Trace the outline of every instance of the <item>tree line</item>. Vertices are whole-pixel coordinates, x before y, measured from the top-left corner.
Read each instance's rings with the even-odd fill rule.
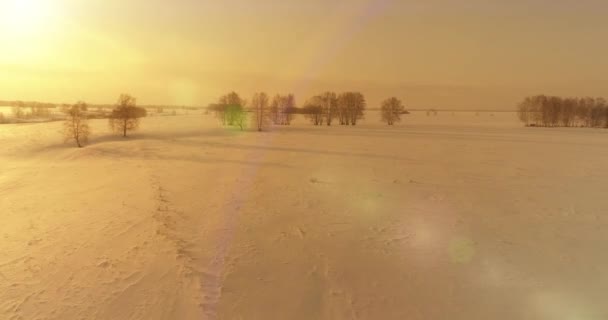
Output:
[[[359,92],[346,92],[339,95],[333,92],[327,92],[314,96],[307,101],[303,107],[304,113],[313,125],[324,125],[331,126],[336,120],[341,125],[356,125],[358,120],[363,119],[365,110],[367,105],[364,95]]]
[[[350,125],[354,126],[364,117],[367,104],[364,95],[359,92],[346,92],[339,94],[332,92],[325,92],[314,96],[306,101],[302,107],[297,107],[295,94],[277,95],[271,100],[268,94],[261,92],[255,93],[250,103],[244,99],[236,92],[231,92],[220,97],[218,102],[209,106],[208,110],[213,112],[224,126],[237,126],[243,131],[246,125],[248,113],[252,113],[252,124],[259,131],[263,131],[269,124],[280,125],[290,125],[295,114],[302,114],[315,126],[325,125],[330,126],[335,123],[345,126]],[[408,114],[401,100],[392,97],[381,103],[382,120],[389,125],[393,125],[401,120],[401,115]]]
[[[359,92],[347,92],[340,94],[332,92],[326,92],[315,96],[308,100],[303,107],[298,108],[294,94],[276,95],[271,99],[268,94],[261,92],[255,93],[249,103],[234,91],[220,97],[217,103],[209,106],[208,110],[213,112],[223,125],[238,126],[241,130],[245,129],[249,113],[253,113],[252,120],[253,126],[259,131],[266,129],[271,123],[275,125],[290,125],[295,114],[303,114],[313,125],[324,125],[331,126],[335,121],[341,125],[357,125],[358,120],[363,119],[367,104],[364,95]],[[138,107],[136,98],[127,94],[121,94],[111,113],[108,118],[110,129],[126,138],[129,132],[138,129],[140,124],[140,119],[147,116],[146,108]],[[61,109],[65,115],[63,135],[66,141],[73,140],[78,147],[83,147],[88,141],[91,131],[88,123],[89,115],[89,105],[81,100],[72,105],[64,104]],[[393,97],[381,102],[382,120],[389,125],[393,125],[401,120],[401,115],[407,113],[400,99]],[[43,106],[35,105],[32,109],[32,113]],[[24,106],[19,104],[14,107],[20,111]],[[0,122],[4,122],[4,118],[0,115]]]
[[[13,103],[12,107],[12,111],[15,118],[19,119],[36,118],[44,118],[49,117],[51,113],[49,109],[56,107],[50,104],[40,103],[35,102],[27,103],[20,101],[18,101]],[[27,112],[26,111],[28,107],[31,111]]]
[[[593,98],[589,97],[579,98],[565,98],[554,96],[537,95],[537,96],[526,97],[517,107],[518,118],[527,126],[546,127],[581,127],[608,128],[608,102],[603,98]]]

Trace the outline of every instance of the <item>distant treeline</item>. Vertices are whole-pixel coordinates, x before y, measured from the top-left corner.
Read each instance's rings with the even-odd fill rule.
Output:
[[[6,106],[11,107],[11,117],[0,112],[0,124],[9,123],[31,122],[52,121],[64,120],[68,114],[66,110],[73,108],[73,104],[58,104],[38,102],[10,101],[0,101],[0,106]],[[87,104],[83,102],[83,108],[87,108],[82,111],[88,119],[106,119],[111,117],[112,111],[117,105],[101,104]],[[144,109],[153,110],[158,114],[177,115],[176,110],[189,110],[193,111],[200,110],[202,107],[174,106],[150,105],[146,105],[139,107]]]
[[[55,108],[57,104],[43,102],[29,101],[4,101],[0,100],[0,106],[16,107],[27,108]]]
[[[257,129],[262,130],[266,123],[272,123],[276,125],[290,125],[295,114],[303,115],[315,126],[325,125],[330,126],[336,122],[341,125],[357,125],[358,121],[364,118],[367,103],[364,95],[359,92],[346,92],[339,94],[332,92],[325,92],[308,99],[302,107],[297,107],[295,96],[291,94],[283,95],[279,94],[270,99],[266,93],[256,93],[250,104],[235,92],[231,92],[219,98],[218,103],[209,105],[208,111],[213,112],[223,125],[238,126],[243,129],[245,125],[246,113],[253,112]],[[392,125],[401,120],[401,115],[408,113],[399,99],[393,97],[384,101],[381,106],[382,120]]]
[[[0,100],[0,106],[12,107],[21,108],[48,108],[53,109],[59,107],[72,106],[68,103],[52,103],[48,102],[28,101],[19,101],[21,100],[14,101]],[[162,108],[171,109],[194,110],[199,110],[204,107],[189,106],[169,105],[142,105],[141,107],[148,109],[155,109]],[[88,108],[94,108],[101,109],[105,108],[112,109],[116,106],[113,104],[88,104]]]
[[[278,95],[271,97],[263,92],[257,92],[249,102],[242,98],[235,92],[231,92],[221,97],[218,102],[207,107],[207,112],[213,112],[221,121],[222,125],[237,126],[244,130],[249,113],[253,113],[253,117],[258,130],[262,130],[267,124],[282,125],[290,125],[296,113],[302,115],[312,124],[317,126],[324,125],[330,126],[336,123],[343,126],[355,126],[365,115],[367,104],[365,96],[360,92],[345,92],[340,94],[327,91],[309,98],[300,108],[296,104],[296,100],[294,94]],[[15,101],[0,101],[6,105],[12,106],[13,122],[30,121],[26,119],[56,119],[50,109],[60,109],[57,120],[65,118],[74,106],[70,104],[61,104]],[[381,115],[381,120],[389,125],[393,125],[400,121],[402,115],[410,113],[405,110],[402,100],[392,97],[383,101],[380,107]],[[111,112],[117,105],[97,104],[87,104],[83,102],[74,113],[89,119],[112,118]],[[157,114],[162,114],[167,109],[173,110],[171,114],[176,115],[175,109],[190,110],[201,109],[196,107],[178,106],[146,105],[137,108],[152,109]],[[2,115],[1,122],[6,122],[6,118]]]
[[[41,118],[46,118],[50,117],[51,113],[49,109],[57,107],[54,105],[42,103],[30,103],[28,104],[21,102],[12,105],[12,110],[13,114],[16,119]]]
[[[310,98],[302,107],[297,107],[294,94],[283,95],[279,94],[268,100],[268,103],[262,104],[261,109],[264,111],[271,122],[276,125],[290,125],[294,115],[297,114],[303,115],[315,125],[325,124],[330,125],[337,119],[341,125],[356,125],[358,119],[363,118],[366,105],[364,96],[360,93],[350,92],[339,95],[332,92],[327,92]],[[217,103],[209,105],[208,110],[214,112],[223,125],[233,125],[237,118],[239,112],[256,111],[259,107],[252,98],[252,103],[249,103],[235,92],[231,92],[221,97]]]
[[[588,97],[582,98],[565,98],[554,96],[537,95],[537,96],[528,97],[518,104],[517,110],[519,119],[527,126],[558,127],[581,127],[608,128],[608,102],[603,98],[592,98]]]
[[[356,125],[358,120],[363,119],[367,105],[365,97],[361,92],[346,92],[339,94],[332,92],[326,92],[313,97],[306,102],[303,108],[303,112],[314,125],[324,125],[331,126],[334,120],[337,120],[340,125]]]

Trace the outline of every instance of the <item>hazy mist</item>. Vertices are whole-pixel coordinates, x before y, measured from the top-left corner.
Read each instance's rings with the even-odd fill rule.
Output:
[[[511,109],[522,96],[541,93],[568,96],[607,95],[601,84],[608,81],[608,63],[603,57],[608,47],[605,39],[608,22],[604,14],[608,8],[605,1],[449,1],[445,0],[423,1],[356,0],[352,1],[284,1],[275,0],[181,1],[33,0],[16,1],[3,0],[0,12],[0,40],[4,44],[0,58],[0,85],[3,89],[0,98],[62,102],[80,99],[100,103],[113,102],[116,92],[130,91],[144,103],[205,105],[216,100],[225,90],[232,89],[251,95],[256,90],[290,91],[301,97],[323,90],[358,90],[367,93],[371,106],[378,107],[381,100],[390,94],[405,97],[410,107],[483,108]]]

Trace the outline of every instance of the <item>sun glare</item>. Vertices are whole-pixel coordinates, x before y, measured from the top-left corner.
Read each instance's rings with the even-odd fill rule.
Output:
[[[47,29],[56,15],[55,5],[53,5],[53,1],[47,0],[0,0],[0,23],[2,26],[2,30],[5,35],[20,36],[37,34]]]

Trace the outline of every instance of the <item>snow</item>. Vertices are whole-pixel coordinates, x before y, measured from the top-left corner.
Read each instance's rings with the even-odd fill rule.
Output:
[[[60,122],[0,126],[0,319],[480,319],[606,319],[605,293],[608,288],[608,241],[606,209],[608,205],[608,130],[573,128],[523,128],[512,113],[439,112],[437,117],[416,111],[395,128],[382,125],[374,113],[358,127],[313,127],[300,118],[292,126],[261,133],[220,128],[212,116],[197,114],[142,119],[142,128],[126,140],[110,133],[104,120],[91,120],[94,135],[89,146],[79,149],[62,143]]]

